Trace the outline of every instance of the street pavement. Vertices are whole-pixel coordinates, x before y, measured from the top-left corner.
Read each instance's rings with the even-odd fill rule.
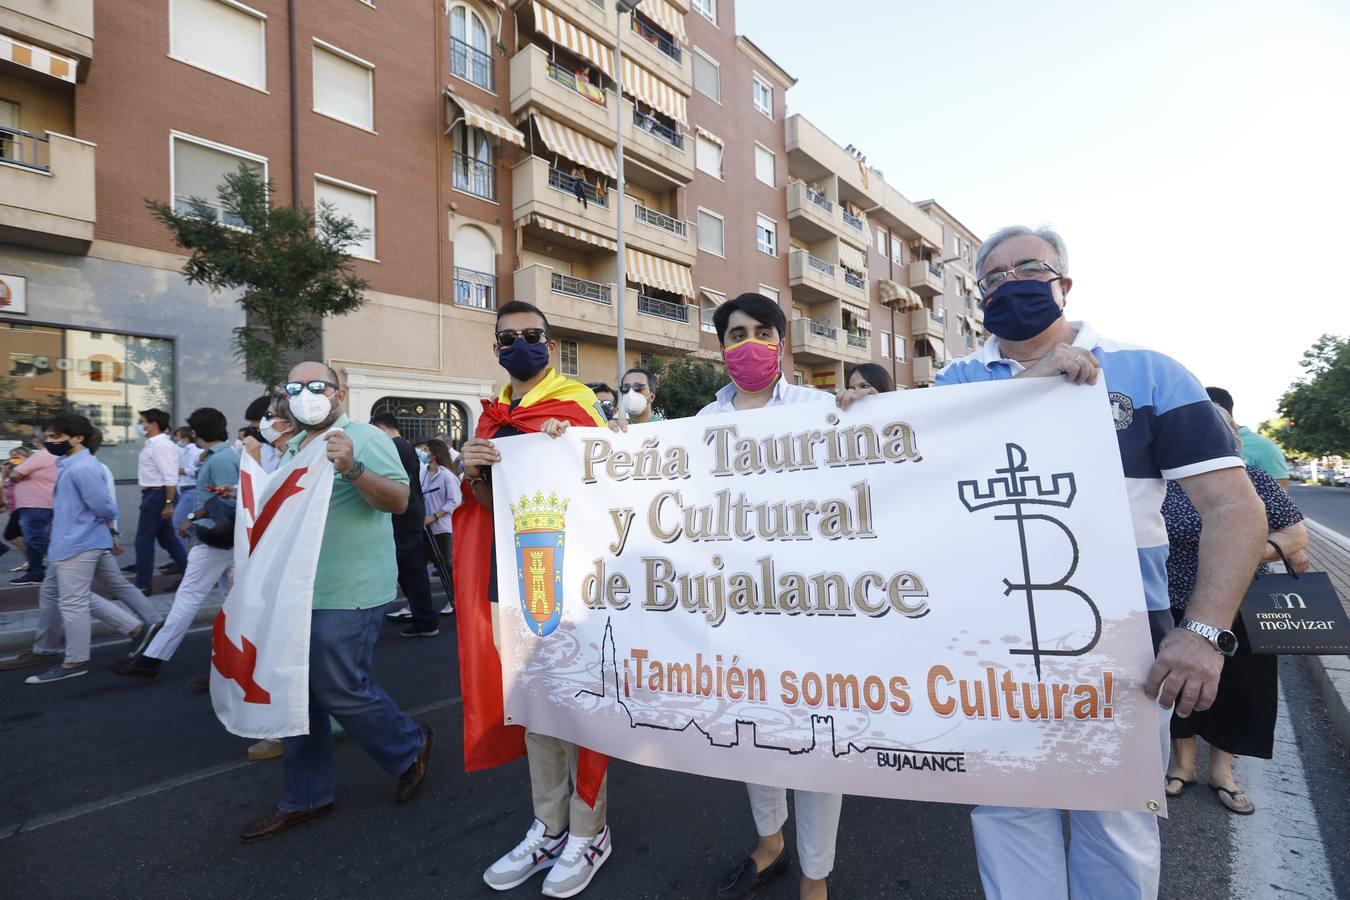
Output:
[[[91,675],[50,686],[23,685],[24,672],[0,673],[0,897],[49,898],[428,897],[481,898],[498,896],[481,884],[481,870],[522,836],[530,821],[528,775],[523,761],[471,776],[462,771],[459,686],[452,618],[439,637],[409,641],[387,626],[376,651],[376,675],[396,701],[438,732],[425,790],[411,805],[394,804],[394,783],[347,740],[336,748],[340,783],[336,812],[266,842],[242,846],[237,837],[241,825],[268,811],[280,793],[281,764],[245,762],[246,741],[228,735],[213,717],[208,695],[188,680],[206,670],[210,634],[199,628],[155,682],[128,681],[101,668],[127,650],[125,642],[98,647]],[[1237,771],[1259,810],[1247,819],[1227,814],[1203,784],[1189,788],[1162,824],[1164,859],[1162,898],[1350,897],[1350,766],[1331,734],[1305,659],[1281,659],[1282,707],[1274,761],[1239,760]],[[719,780],[616,763],[611,767],[610,816],[616,853],[584,896],[598,900],[711,897],[716,879],[748,849],[754,833],[743,786]],[[844,804],[832,898],[966,898],[980,895],[967,807],[849,797]],[[758,896],[775,900],[796,898],[796,871]],[[505,896],[538,897],[541,876]]]
[[[1291,485],[1289,489],[1290,496],[1306,516],[1350,539],[1350,488],[1339,488],[1317,485]]]

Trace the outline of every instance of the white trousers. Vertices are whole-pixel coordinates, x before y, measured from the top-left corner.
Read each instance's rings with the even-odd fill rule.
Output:
[[[189,549],[186,568],[163,626],[145,651],[145,656],[164,661],[170,659],[195,620],[196,613],[219,581],[223,591],[228,592],[229,583],[226,577],[232,568],[234,551],[196,543]]]
[[[65,644],[64,627],[59,600],[60,593],[53,563],[49,568],[39,592],[39,613],[33,648],[34,652],[50,654],[60,652]],[[89,609],[92,617],[124,634],[129,634],[142,624],[142,620],[129,613],[121,607],[91,589],[89,596]],[[118,599],[131,600],[130,593]]]
[[[804,877],[823,880],[833,869],[837,832],[842,806],[842,794],[794,790],[794,806],[797,818],[796,829],[799,864]],[[788,815],[787,788],[746,784],[758,836],[765,837],[776,834],[782,830]]]

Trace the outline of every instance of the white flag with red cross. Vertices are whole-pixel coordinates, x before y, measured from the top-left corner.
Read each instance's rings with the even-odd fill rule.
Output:
[[[334,467],[326,455],[326,439],[318,434],[295,458],[269,475],[248,453],[241,454],[235,525],[235,583],[213,625],[211,695],[216,715],[230,733],[250,738],[278,738],[309,733],[309,646],[313,588],[334,479]]]

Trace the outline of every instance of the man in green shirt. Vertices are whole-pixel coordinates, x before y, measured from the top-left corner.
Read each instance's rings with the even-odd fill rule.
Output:
[[[278,465],[278,472],[294,465],[297,453],[312,440],[323,440],[336,472],[314,581],[309,664],[310,734],[283,739],[285,792],[276,810],[243,830],[245,842],[268,838],[296,824],[331,811],[337,787],[329,717],[334,716],[347,732],[384,770],[398,777],[397,801],[411,800],[425,778],[433,731],[410,720],[370,677],[371,660],[385,605],[394,598],[397,569],[390,514],[404,511],[409,498],[408,478],[391,440],[375,427],[349,420],[343,409],[346,397],[335,372],[324,363],[306,362],[293,367],[284,388],[292,416],[303,430],[291,440]]]
[[[1245,465],[1263,470],[1287,490],[1290,480],[1288,466],[1283,452],[1274,442],[1244,426],[1239,426],[1238,432],[1242,447],[1241,454]],[[1209,386],[1206,390],[1212,402],[1225,409],[1229,415],[1233,415],[1233,398],[1227,390]]]

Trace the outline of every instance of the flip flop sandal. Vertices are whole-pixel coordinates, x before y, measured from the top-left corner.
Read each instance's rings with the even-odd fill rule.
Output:
[[[1188,786],[1196,784],[1194,779],[1187,780],[1177,776],[1167,776],[1165,779],[1165,794],[1170,799],[1174,799],[1180,797]],[[1171,782],[1179,782],[1182,786],[1174,794],[1171,790]]]
[[[1216,786],[1210,785],[1220,802],[1227,810],[1236,815],[1252,815],[1255,811],[1254,803],[1244,809],[1237,806],[1239,796],[1246,799],[1250,805],[1250,799],[1241,789],[1231,790]]]

